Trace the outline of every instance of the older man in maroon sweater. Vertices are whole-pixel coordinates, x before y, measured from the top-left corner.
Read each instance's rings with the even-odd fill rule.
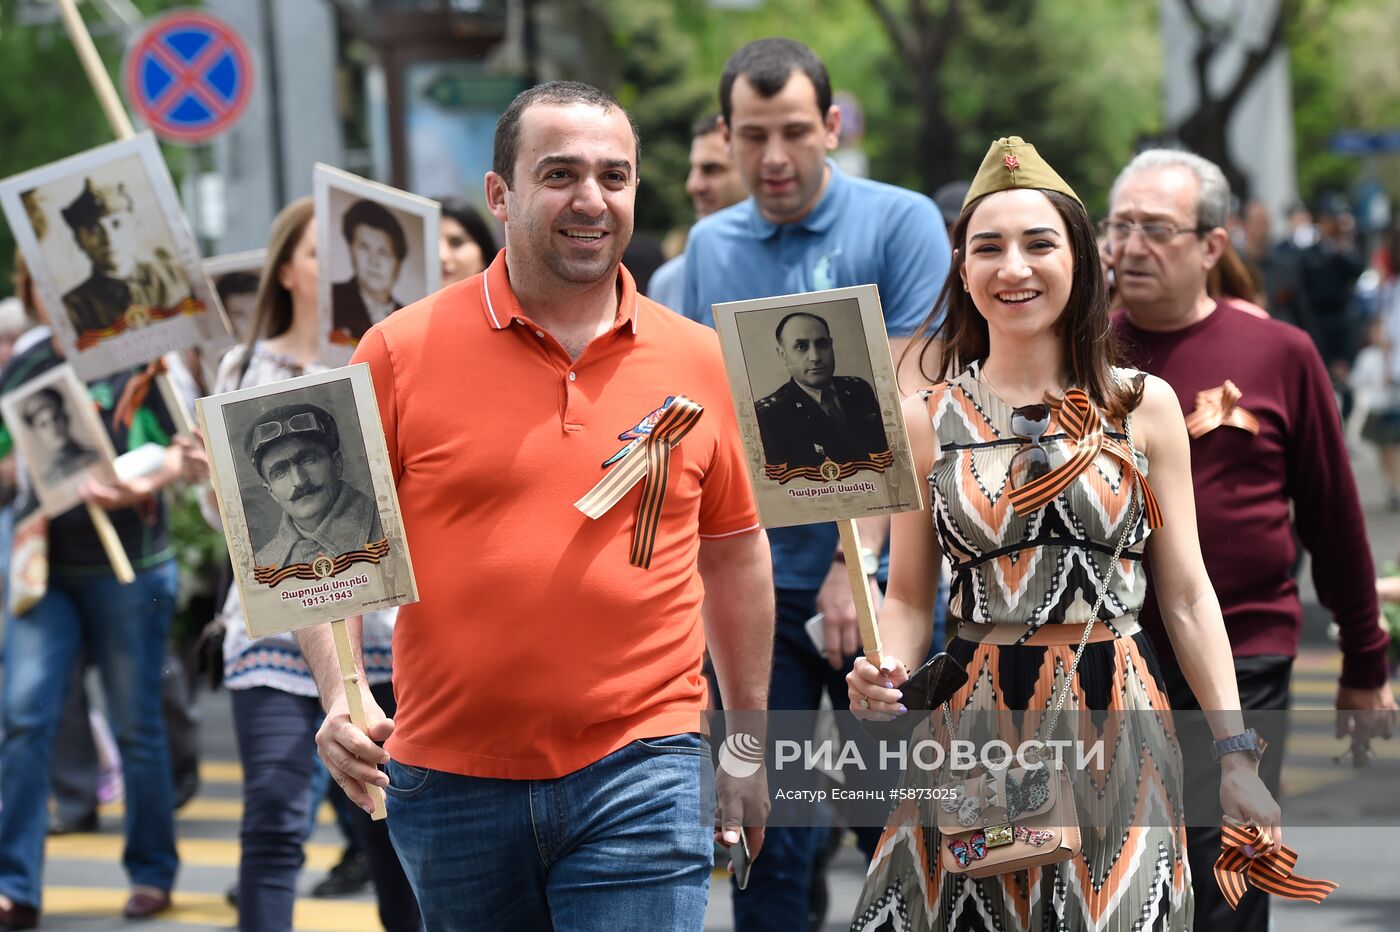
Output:
[[[1337,696],[1338,730],[1358,740],[1390,729],[1394,711],[1358,717],[1351,712],[1397,708],[1387,682],[1387,637],[1379,625],[1373,568],[1362,514],[1328,374],[1308,335],[1289,325],[1263,318],[1207,294],[1207,276],[1225,248],[1229,187],[1218,166],[1189,153],[1155,149],[1138,155],[1116,179],[1105,229],[1122,307],[1113,320],[1130,362],[1173,385],[1192,433],[1192,468],[1202,552],[1222,608],[1234,655],[1242,705],[1247,710],[1278,710],[1249,721],[1269,736],[1270,747],[1260,762],[1260,773],[1277,796],[1292,664],[1299,646],[1303,614],[1294,577],[1297,537],[1312,556],[1315,588],[1339,625],[1343,663]],[[1233,912],[1220,896],[1211,868],[1220,851],[1218,828],[1204,827],[1214,816],[1188,792],[1188,842],[1196,901],[1196,927],[1214,930],[1267,930],[1268,898],[1252,891]],[[1159,649],[1174,709],[1199,709],[1177,666],[1155,600],[1149,596],[1141,617]],[[1188,722],[1181,731],[1187,786],[1208,789],[1218,784],[1208,733]]]

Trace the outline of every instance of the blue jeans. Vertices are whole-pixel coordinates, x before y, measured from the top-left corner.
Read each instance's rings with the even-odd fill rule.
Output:
[[[389,762],[388,821],[390,833],[417,896],[427,930],[490,930],[494,932],[573,932],[651,929],[681,932],[703,928],[713,854],[714,797],[708,747],[694,733],[635,741],[577,772],[549,781],[476,778]]]
[[[112,575],[68,575],[51,572],[45,597],[24,616],[6,615],[3,698],[3,738],[0,748],[0,893],[18,902],[39,907],[53,739],[74,665],[84,644],[100,672],[110,717],[121,756],[126,790],[124,864],[131,884],[170,890],[179,864],[175,844],[172,777],[161,709],[161,677],[166,639],[176,602],[177,576],[174,560],[137,572],[135,582],[124,586]]]
[[[326,772],[315,759],[315,735],[323,716],[318,699],[266,687],[230,690],[235,731],[244,774],[238,891],[239,928],[245,932],[279,932],[291,929],[297,878],[304,861],[303,845],[314,826],[314,809],[325,796],[324,782],[318,785],[318,775]],[[412,892],[392,848],[385,822],[373,822],[359,807],[352,807],[354,838],[368,858],[375,887],[381,924],[390,932],[416,932],[422,927]],[[395,711],[392,688],[388,683],[371,688],[377,701],[389,716]]]

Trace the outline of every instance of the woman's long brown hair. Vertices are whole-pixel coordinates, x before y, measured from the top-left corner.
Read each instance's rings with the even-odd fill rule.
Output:
[[[1100,264],[1095,233],[1086,211],[1078,202],[1057,191],[1037,189],[1051,202],[1065,223],[1074,262],[1071,290],[1064,310],[1053,326],[1053,332],[1061,338],[1068,384],[1085,390],[1093,403],[1113,419],[1119,420],[1141,403],[1142,379],[1125,385],[1114,378],[1110,369],[1120,360],[1110,327],[1107,289]],[[987,322],[962,286],[961,270],[966,252],[967,227],[974,211],[988,194],[963,207],[951,232],[955,252],[949,272],[933,310],[914,335],[906,352],[917,352],[920,374],[934,382],[954,377],[971,363],[985,360],[990,350]],[[937,345],[940,349],[936,372],[926,367],[926,358]]]
[[[236,385],[240,386],[251,362],[253,347],[259,340],[273,338],[286,332],[291,327],[293,310],[291,293],[280,283],[280,271],[287,263],[313,217],[313,201],[311,197],[303,197],[290,203],[279,212],[271,224],[267,245],[267,257],[261,273],[255,303],[253,323],[248,333],[238,379]]]

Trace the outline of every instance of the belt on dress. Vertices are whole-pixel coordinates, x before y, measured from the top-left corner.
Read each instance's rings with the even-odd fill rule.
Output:
[[[1035,646],[1077,646],[1083,636],[1086,625],[1081,623],[1047,623],[1036,629],[1027,637],[1028,625],[1015,623],[979,623],[957,618],[949,619],[956,625],[955,636],[961,639],[979,643],[1006,646],[1016,645]],[[1133,615],[1123,615],[1105,622],[1096,622],[1089,636],[1089,643],[1098,643],[1133,636],[1141,630],[1137,617]]]

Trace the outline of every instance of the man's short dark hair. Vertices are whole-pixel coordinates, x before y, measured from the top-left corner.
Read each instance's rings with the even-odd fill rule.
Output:
[[[788,314],[781,319],[775,329],[775,340],[780,346],[782,343],[781,333],[789,321],[795,318],[802,317],[810,318],[821,323],[830,337],[831,331],[829,323],[822,317],[813,313],[804,311],[796,311]]]
[[[361,199],[352,204],[342,218],[342,232],[347,243],[353,243],[354,228],[363,225],[382,231],[390,238],[397,260],[402,263],[407,253],[407,242],[402,226],[389,210],[377,202],[365,199]]]
[[[35,418],[43,408],[52,408],[56,415],[66,420],[67,416],[63,395],[56,389],[49,387],[44,387],[33,392],[20,403],[21,414],[26,424],[32,426]]]
[[[610,94],[594,86],[574,81],[556,81],[533,86],[517,95],[498,120],[495,131],[493,155],[493,171],[504,179],[508,188],[513,184],[513,171],[520,148],[521,120],[525,111],[535,105],[551,106],[590,105],[607,111],[617,110],[626,116],[634,138],[634,173],[639,170],[640,154],[640,134],[635,121]]]
[[[711,111],[695,121],[692,126],[691,131],[691,138],[694,139],[719,131],[718,121],[720,114],[717,112]]]
[[[827,71],[821,59],[804,44],[788,38],[766,38],[751,42],[734,53],[726,63],[720,80],[719,93],[722,114],[727,124],[732,121],[732,88],[738,77],[743,76],[761,97],[770,98],[778,94],[787,84],[794,71],[800,71],[808,77],[815,89],[820,116],[824,121],[832,104],[832,91]]]

